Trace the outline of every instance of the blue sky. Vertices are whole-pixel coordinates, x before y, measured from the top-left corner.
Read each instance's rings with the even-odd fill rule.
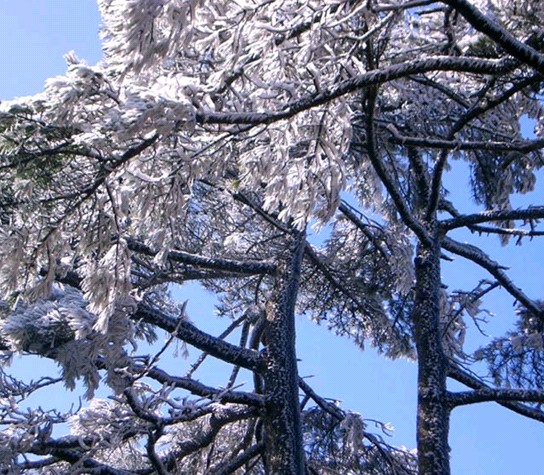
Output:
[[[359,412],[366,418],[392,423],[397,428],[391,443],[411,447],[415,445],[415,426],[416,366],[412,362],[383,360],[370,351],[362,352],[353,344],[301,318],[298,323],[300,370],[302,376],[314,375],[309,382],[324,396],[341,400],[344,407]],[[95,2],[91,0],[22,0],[18,2],[3,2],[0,19],[0,100],[41,92],[46,78],[65,73],[65,64],[62,56],[71,50],[91,64],[97,62],[101,55],[98,35],[99,17]],[[452,418],[450,442],[452,449],[452,474],[493,475],[532,474],[541,472],[541,455],[544,451],[544,427],[492,404],[485,404],[455,410]],[[530,296],[544,296],[544,262],[534,257],[542,254],[542,243],[536,240],[516,249],[493,246],[493,256],[497,259],[504,258],[511,269],[512,277],[521,279],[520,283]],[[190,288],[181,291],[190,297],[188,308],[192,321],[216,330],[212,296]],[[488,303],[497,315],[497,322],[492,331],[501,331],[512,315],[512,299],[501,297]],[[452,281],[461,279],[464,283],[479,279],[470,266],[456,264],[445,268],[445,276]],[[460,166],[452,173],[451,184],[456,193],[468,199],[468,180]],[[34,361],[23,358],[13,367],[22,374],[31,375],[35,367]],[[542,204],[542,200],[532,196],[532,204]],[[58,394],[54,401],[63,399],[65,394]]]

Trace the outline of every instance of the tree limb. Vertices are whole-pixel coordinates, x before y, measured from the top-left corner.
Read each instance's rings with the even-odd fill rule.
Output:
[[[175,262],[204,268],[249,275],[262,274],[273,275],[276,271],[276,265],[265,261],[253,262],[247,260],[243,261],[229,259],[208,257],[177,250],[172,250],[167,253],[167,259]],[[159,253],[148,246],[132,238],[128,238],[127,243],[128,247],[131,251],[151,257],[154,257]]]
[[[439,139],[424,137],[413,137],[402,135],[391,123],[385,128],[393,135],[389,140],[394,144],[445,150],[482,150],[502,152],[511,151],[522,153],[526,153],[539,150],[544,148],[544,139],[521,141],[504,142],[492,141],[466,141]]]
[[[157,326],[170,333],[174,333],[178,338],[195,347],[229,363],[243,367],[250,370],[260,372],[263,368],[263,360],[260,354],[256,351],[247,349],[231,344],[202,331],[186,320],[181,321],[145,304],[140,304],[137,311],[132,317],[134,320],[142,320],[146,322]]]
[[[303,111],[319,106],[350,93],[373,86],[412,75],[432,71],[449,71],[463,73],[488,74],[500,74],[512,69],[512,62],[504,60],[492,60],[475,58],[440,56],[423,59],[419,59],[374,70],[364,73],[354,78],[343,81],[324,89],[317,94],[310,94],[292,102],[286,104],[283,111],[257,112],[197,112],[195,117],[198,124],[210,124],[253,125],[268,124],[290,118]]]
[[[490,388],[476,377],[471,375],[467,372],[458,367],[455,363],[450,362],[448,369],[448,376],[470,388],[477,390],[488,390]],[[543,412],[519,403],[503,401],[497,401],[497,404],[509,409],[516,413],[540,422],[544,422],[544,414]]]
[[[251,406],[262,407],[264,402],[262,397],[253,393],[220,389],[209,386],[189,378],[178,377],[170,375],[161,369],[154,367],[146,371],[146,375],[155,381],[188,391],[195,395],[208,398],[223,403],[245,404]]]
[[[375,133],[374,114],[377,91],[374,87],[369,92],[365,109],[366,146],[365,150],[376,173],[387,190],[404,224],[414,232],[421,242],[431,246],[432,240],[428,232],[412,213],[396,184],[378,154]]]
[[[510,401],[525,402],[531,402],[544,403],[544,391],[540,390],[508,389],[500,389],[485,388],[472,391],[450,393],[448,397],[450,406],[455,407],[477,403],[488,402],[506,402]]]
[[[501,210],[485,211],[468,215],[460,215],[450,219],[441,221],[442,228],[446,231],[467,226],[494,221],[523,220],[533,220],[544,219],[544,206],[534,206],[526,209],[510,210]]]

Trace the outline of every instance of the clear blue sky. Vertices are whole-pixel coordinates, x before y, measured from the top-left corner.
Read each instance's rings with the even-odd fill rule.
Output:
[[[343,407],[359,412],[365,417],[391,423],[397,428],[391,443],[414,447],[415,420],[416,364],[404,361],[390,362],[377,357],[370,351],[362,352],[349,341],[339,338],[303,319],[299,319],[298,327],[300,370],[302,376],[314,375],[310,382],[323,396],[343,400]],[[61,56],[71,50],[91,64],[96,63],[101,55],[98,33],[99,17],[95,0],[22,0],[18,2],[3,1],[0,19],[0,100],[41,92],[46,78],[65,73],[65,64]],[[452,449],[452,470],[454,475],[526,475],[544,473],[541,460],[544,449],[544,427],[490,403],[455,410],[452,420],[450,442]],[[539,240],[513,250],[493,247],[494,258],[505,256],[507,264],[512,265],[512,276],[518,278],[530,296],[544,296],[544,262],[536,251],[543,248]],[[216,325],[211,297],[201,292],[187,291],[191,298],[189,302],[189,314],[194,322],[213,329]],[[451,266],[444,271],[452,281],[461,279],[465,282],[477,278],[470,266]],[[492,301],[493,311],[499,316],[503,313],[511,315],[512,299],[505,298]],[[468,195],[467,178],[460,171],[452,179],[457,193]],[[14,367],[23,374],[30,375],[36,362],[23,359]],[[59,394],[52,400],[59,401],[66,396]],[[505,326],[501,323],[494,327],[497,331]]]

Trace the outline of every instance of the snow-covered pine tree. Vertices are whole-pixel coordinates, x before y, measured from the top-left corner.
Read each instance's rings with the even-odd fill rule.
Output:
[[[6,473],[270,473],[413,473],[416,469],[412,453],[390,447],[368,430],[363,420],[320,397],[297,374],[293,318],[302,312],[362,345],[368,342],[388,356],[418,358],[418,469],[420,474],[449,474],[448,428],[451,410],[467,404],[493,400],[520,414],[541,421],[542,305],[511,280],[503,264],[489,256],[490,240],[497,236],[503,244],[541,236],[542,206],[514,207],[512,196],[534,191],[544,145],[541,98],[544,69],[544,12],[539,0],[501,1],[431,0],[295,1],[102,0],[104,60],[93,67],[69,53],[67,74],[49,80],[42,94],[2,103],[0,115],[1,141],[0,287],[2,294],[1,344],[7,353],[15,351],[52,358],[62,367],[62,379],[69,388],[82,378],[89,397],[104,381],[116,396],[66,414],[19,410],[20,400],[56,381],[48,378],[26,385],[3,372],[1,458]],[[234,367],[225,387],[214,387],[161,367],[161,357],[175,341],[195,347]],[[194,279],[218,295],[220,312],[233,320],[221,338],[202,332],[183,306],[170,299],[171,287]],[[503,338],[487,342],[472,356],[464,343],[465,334],[481,324],[482,301],[504,291],[519,305],[519,324]],[[443,282],[443,268],[455,255],[483,270],[481,280],[468,289],[463,282]],[[457,193],[448,194],[450,169],[464,171],[476,209]],[[159,330],[171,336],[155,356],[140,357],[134,348],[143,340],[152,341]],[[305,236],[309,225],[331,230],[323,247],[314,246]],[[235,385],[240,368],[252,373],[253,387],[240,389]],[[448,391],[447,377],[463,383],[468,391]],[[57,435],[54,425],[71,422],[70,435]],[[225,337],[237,327],[241,339],[235,344]],[[535,125],[533,134],[522,133],[523,120]],[[490,237],[465,244],[475,233]],[[488,380],[482,361],[488,361],[492,382]]]

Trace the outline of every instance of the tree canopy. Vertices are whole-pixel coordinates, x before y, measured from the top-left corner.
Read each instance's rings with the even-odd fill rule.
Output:
[[[515,207],[515,196],[535,191],[543,159],[544,6],[537,0],[370,0],[364,1],[100,0],[104,59],[93,67],[69,52],[66,75],[48,79],[43,93],[0,103],[0,344],[2,351],[0,459],[4,473],[201,474],[450,474],[448,436],[450,413],[460,406],[493,400],[524,417],[542,422],[544,308],[538,295],[528,295],[489,252],[489,242],[498,239],[505,247],[543,236],[544,206]],[[359,344],[375,346],[387,358],[415,358],[418,368],[417,452],[388,445],[360,416],[331,402],[298,376],[294,317],[302,314]],[[171,297],[172,288],[196,280],[218,298],[218,312],[229,326],[220,337],[205,333],[183,304]],[[80,380],[91,403],[64,413],[19,409],[23,400],[50,384],[63,383],[72,390]],[[484,332],[486,300],[505,292],[518,309],[492,318],[516,320],[502,337],[479,337],[477,349],[465,343],[466,336]],[[49,358],[60,366],[62,376],[24,383],[9,373],[9,358],[15,352]],[[177,345],[190,345],[204,352],[187,375],[162,366],[162,358]],[[220,388],[197,379],[199,363],[210,356],[232,366]],[[442,270],[453,258],[471,263],[480,282],[445,282]],[[466,177],[468,198],[452,192],[448,174],[459,169]],[[169,337],[148,356],[139,354],[163,332]],[[308,237],[308,229],[320,230],[326,241],[319,245]],[[92,398],[102,385],[111,388],[110,400]],[[252,386],[238,386],[239,373],[251,374]],[[462,391],[448,389],[448,379],[466,386]]]

